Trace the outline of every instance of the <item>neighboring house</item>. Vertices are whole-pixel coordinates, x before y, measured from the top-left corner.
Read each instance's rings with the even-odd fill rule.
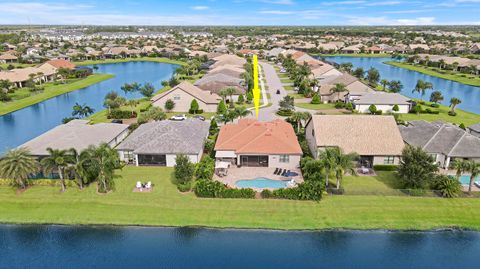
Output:
[[[10,63],[14,63],[18,61],[18,57],[17,57],[14,55],[7,53],[0,55],[0,63],[5,63],[3,64]]]
[[[243,58],[236,55],[230,54],[223,54],[212,59],[216,62],[210,67],[211,69],[224,65],[231,65],[238,66],[242,68],[246,62],[247,61]]]
[[[228,161],[239,166],[256,167],[270,167],[292,169],[298,167],[302,154],[303,154],[292,125],[282,120],[277,120],[270,122],[261,122],[251,119],[242,119],[236,124],[228,124],[221,127],[215,146],[216,155],[215,156],[218,161]]]
[[[462,159],[480,161],[480,138],[475,136],[460,128],[451,124],[442,122],[409,121],[407,126],[399,126],[404,142],[412,146],[420,147],[425,151],[434,157],[435,161],[442,168],[448,169],[451,163],[456,159]]]
[[[319,89],[319,93],[321,98],[321,101],[325,103],[328,102],[344,101],[348,102],[365,94],[370,93],[375,91],[360,81],[355,77],[349,74],[343,73],[339,76],[334,76],[326,77],[320,82],[321,86]],[[339,93],[333,93],[332,90],[337,84],[341,84],[345,86],[345,92]],[[349,98],[345,98],[346,95]]]
[[[59,70],[57,69],[63,68],[71,70],[74,70],[76,67],[76,65],[71,62],[67,60],[61,59],[52,59],[54,60],[50,60],[45,63],[44,64],[44,65],[47,64],[51,66],[57,71]]]
[[[354,98],[350,98],[350,94],[347,95],[346,100],[351,100],[355,110],[361,113],[370,113],[369,109],[371,105],[375,105],[377,111],[380,110],[385,113],[386,112],[407,113],[411,110],[412,104],[412,100],[400,94],[396,93],[372,92]],[[394,106],[398,106],[398,111],[394,111]]]
[[[371,46],[373,47],[369,47],[365,49],[366,54],[367,53],[374,54],[379,54],[384,52],[383,48],[382,48],[378,46]]]
[[[213,74],[208,74],[204,76],[193,84],[203,90],[212,92],[220,95],[221,91],[227,88],[234,88],[235,91],[232,97],[234,101],[238,100],[238,96],[246,93],[246,89],[244,80],[239,78],[220,73]]]
[[[173,167],[176,163],[176,155],[183,154],[189,157],[190,161],[194,163],[198,163],[202,156],[205,142],[209,133],[209,122],[193,119],[188,119],[184,121],[157,121],[146,123],[141,125],[126,138],[117,148],[121,160],[127,163],[139,166],[162,166]]]
[[[281,48],[274,48],[266,52],[266,58],[270,59],[274,59],[278,57],[278,55],[284,53],[285,51],[285,49]]]
[[[357,54],[361,52],[361,48],[364,46],[361,44],[357,44],[355,45],[349,46],[341,49],[341,53],[350,54]]]
[[[209,91],[203,90],[195,86],[188,82],[183,82],[178,85],[174,87],[167,91],[161,93],[151,98],[152,105],[165,109],[165,104],[170,98],[175,104],[173,112],[188,112],[192,101],[197,100],[200,109],[206,112],[216,112],[217,106],[221,99],[222,98],[218,95]]]
[[[28,149],[33,156],[39,157],[48,156],[47,148],[62,150],[68,150],[72,148],[80,152],[92,145],[97,146],[102,143],[106,143],[112,147],[116,147],[128,134],[128,125],[111,123],[88,124],[89,120],[73,120],[68,123],[60,125],[33,139],[20,146]]]
[[[469,133],[475,136],[480,137],[480,123],[479,123],[472,125],[469,127],[468,128]]]
[[[370,168],[374,165],[379,165],[388,164],[395,165],[399,164],[404,144],[402,137],[396,124],[395,119],[391,116],[350,115],[313,115],[306,125],[305,130],[306,139],[313,156],[317,158],[322,151],[326,148],[335,147],[342,149],[344,153],[356,153],[360,156],[359,165]]]

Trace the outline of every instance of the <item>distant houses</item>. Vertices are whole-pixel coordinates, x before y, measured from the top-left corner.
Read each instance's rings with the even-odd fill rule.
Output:
[[[192,101],[196,100],[199,105],[199,109],[205,112],[215,112],[220,101],[221,97],[215,93],[209,91],[203,90],[195,86],[188,82],[183,82],[178,85],[151,98],[152,105],[164,109],[166,104],[169,99],[175,103],[174,108],[170,111],[177,112],[185,112],[189,111]]]

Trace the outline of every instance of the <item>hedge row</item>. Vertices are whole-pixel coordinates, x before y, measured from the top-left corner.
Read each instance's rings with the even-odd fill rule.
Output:
[[[27,181],[27,185],[30,186],[56,186],[60,187],[62,182],[58,179],[30,179],[28,180]],[[10,179],[0,179],[0,185],[7,186],[12,184],[12,180]],[[65,183],[67,187],[76,187],[77,185],[75,181],[73,180],[65,180]]]
[[[226,187],[225,185],[218,181],[212,180],[198,180],[195,185],[194,192],[198,197],[217,198],[247,198],[251,199],[255,198],[255,191],[252,189],[246,188],[248,189],[231,189]]]
[[[324,184],[320,181],[305,181],[294,188],[290,188],[278,189],[272,191],[267,189],[263,190],[261,194],[263,198],[288,199],[293,200],[311,200],[318,201],[322,198],[324,190]]]
[[[399,166],[393,165],[375,165],[373,166],[374,170],[379,171],[396,171],[398,167]]]

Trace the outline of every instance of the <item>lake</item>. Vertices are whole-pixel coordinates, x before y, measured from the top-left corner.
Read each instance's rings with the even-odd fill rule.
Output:
[[[421,79],[432,83],[434,90],[442,91],[444,98],[443,104],[449,106],[449,102],[452,97],[456,97],[463,101],[457,107],[464,110],[480,114],[480,87],[471,86],[452,81],[439,78],[413,71],[385,64],[383,62],[393,60],[390,58],[379,58],[357,57],[347,57],[337,56],[335,57],[325,57],[326,60],[338,63],[352,62],[354,68],[361,67],[366,71],[371,67],[378,69],[382,79],[393,80],[400,80],[404,87],[401,93],[406,96],[413,98],[421,98],[420,94],[416,92],[412,94],[412,91],[415,87],[417,80]],[[429,100],[432,90],[429,90],[422,99]]]
[[[34,225],[28,226],[0,225],[0,268],[210,268],[367,268],[371,269],[422,268],[477,268],[480,249],[480,233],[464,231],[426,232],[342,231],[307,232],[294,232],[251,230],[227,230],[184,228],[101,227],[73,226],[52,226]]]
[[[87,87],[82,89],[61,95],[0,117],[0,154],[10,148],[14,148],[60,124],[63,118],[71,116],[72,108],[76,103],[85,104],[95,109],[95,111],[100,111],[104,109],[103,102],[105,95],[109,92],[115,90],[121,95],[125,96],[120,88],[123,84],[135,82],[141,83],[150,82],[158,89],[162,87],[160,82],[171,77],[178,66],[170,64],[151,62],[126,62],[128,63],[100,64],[96,73],[102,73],[115,74],[114,78]],[[139,93],[129,93],[126,97],[130,99],[142,97]]]

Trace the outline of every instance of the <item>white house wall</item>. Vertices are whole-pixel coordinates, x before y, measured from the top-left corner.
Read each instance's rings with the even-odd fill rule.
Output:
[[[355,109],[361,113],[370,113],[369,110],[369,108],[371,104],[356,104],[355,107]],[[375,105],[377,109],[377,110],[381,110],[384,113],[389,112],[393,112],[393,107],[396,105]],[[399,109],[399,111],[395,113],[408,113],[409,111],[410,106],[408,105],[398,105]]]

